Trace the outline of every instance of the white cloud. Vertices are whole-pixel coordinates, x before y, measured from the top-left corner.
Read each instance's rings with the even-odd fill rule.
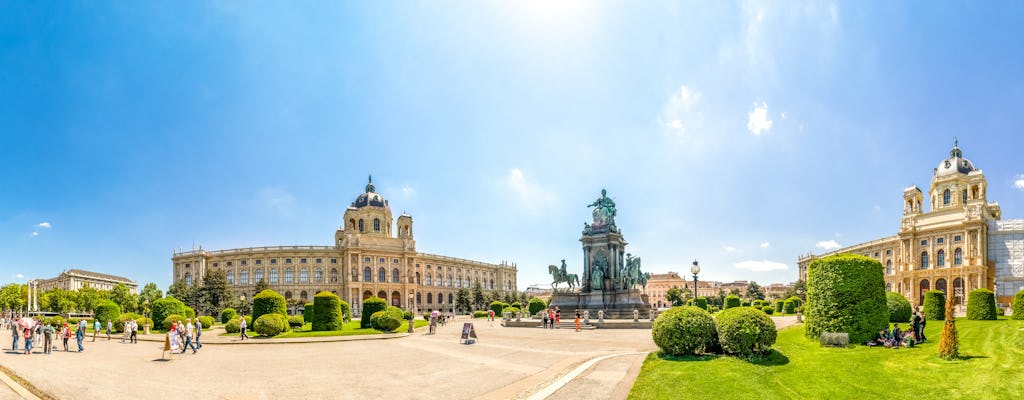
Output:
[[[549,191],[544,190],[540,185],[528,179],[522,170],[518,168],[511,168],[509,172],[503,179],[504,185],[515,193],[519,199],[516,203],[524,206],[531,211],[543,206],[549,205],[553,202],[553,198]]]
[[[821,241],[817,242],[816,246],[825,250],[828,250],[837,249],[842,246],[834,240],[829,240],[827,241]]]
[[[415,197],[416,193],[417,193],[415,189],[407,185],[403,185],[401,189],[404,198],[408,199],[414,197]]]
[[[15,276],[18,276],[16,277],[20,279],[24,278],[23,274],[20,274],[20,273]]]
[[[881,207],[879,205],[875,205],[874,207],[873,205],[873,211],[877,212],[881,212]]]
[[[39,234],[40,233],[35,231],[30,234],[33,236],[38,236]]]
[[[36,225],[36,226],[40,228],[51,228],[51,224],[48,222],[42,222]]]
[[[727,252],[733,252],[737,249],[735,247],[726,245],[727,246],[723,246],[722,249]]]
[[[700,122],[700,114],[694,111],[696,106],[700,103],[703,97],[701,93],[685,85],[681,85],[679,90],[668,100],[664,107],[661,118],[661,124],[669,128],[679,134],[683,134],[687,132],[695,131]]]
[[[780,270],[784,270],[788,269],[788,265],[784,263],[768,261],[767,260],[757,261],[750,260],[752,261],[744,261],[733,264],[734,268],[756,272],[760,272]]]
[[[747,128],[753,135],[760,135],[762,131],[768,132],[772,128],[773,121],[767,119],[767,113],[768,111],[766,103],[762,102],[761,106],[754,105],[754,110],[748,114],[748,121]]]
[[[770,246],[770,242],[764,242],[760,244],[761,249],[762,248],[769,248]]]
[[[1018,189],[1024,190],[1024,174],[1020,174],[1022,175],[1017,175],[1014,184],[1014,186]]]

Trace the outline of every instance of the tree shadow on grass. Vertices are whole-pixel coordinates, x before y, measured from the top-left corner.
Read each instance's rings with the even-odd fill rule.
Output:
[[[990,358],[987,356],[967,355],[960,355],[958,358],[961,360],[967,360],[979,358],[985,359],[983,358]]]
[[[708,361],[716,359],[721,356],[713,354],[697,355],[690,355],[680,356],[668,355],[663,352],[659,351],[656,354],[658,358],[666,361],[675,362],[695,362]]]
[[[784,354],[773,348],[766,353],[761,355],[757,355],[743,358],[742,359],[752,364],[764,366],[779,366],[788,364],[790,360]]]

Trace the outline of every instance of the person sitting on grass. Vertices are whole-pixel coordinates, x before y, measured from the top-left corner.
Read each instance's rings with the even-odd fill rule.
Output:
[[[901,339],[903,338],[903,331],[899,328],[899,324],[894,324],[891,334],[892,339],[894,348],[898,348],[902,343]]]
[[[887,341],[887,330],[882,330],[877,333],[875,337],[865,343],[866,346],[874,347],[875,346],[885,346]]]
[[[915,346],[917,342],[915,338],[915,333],[911,331],[909,331],[904,334],[903,340],[902,342],[904,347],[911,348],[915,347]]]

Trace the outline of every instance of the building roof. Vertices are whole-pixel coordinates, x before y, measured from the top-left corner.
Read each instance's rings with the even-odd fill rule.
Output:
[[[375,188],[372,182],[372,177],[371,175],[365,188],[365,192],[359,195],[356,200],[351,205],[356,208],[362,208],[367,206],[382,207],[387,207],[387,201],[379,194],[375,192]]]
[[[134,284],[135,282],[131,279],[119,276],[89,271],[78,269],[69,269],[64,273],[75,275],[100,279],[122,282],[127,284],[129,283]]]
[[[937,176],[947,175],[956,173],[967,174],[975,170],[974,165],[967,159],[963,157],[962,152],[958,147],[957,142],[955,139],[954,146],[950,151],[950,157],[940,162],[939,166],[935,170],[934,174]]]

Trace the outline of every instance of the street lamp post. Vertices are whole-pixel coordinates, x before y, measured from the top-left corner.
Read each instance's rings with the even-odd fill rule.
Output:
[[[244,312],[247,305],[246,301],[246,297],[243,293],[240,297],[241,307],[241,314],[244,318]]]
[[[697,289],[698,275],[700,271],[700,267],[697,260],[694,260],[692,264],[691,271],[693,275],[694,281],[694,289],[693,298],[694,304],[696,307],[697,303],[696,299],[697,297]]]

